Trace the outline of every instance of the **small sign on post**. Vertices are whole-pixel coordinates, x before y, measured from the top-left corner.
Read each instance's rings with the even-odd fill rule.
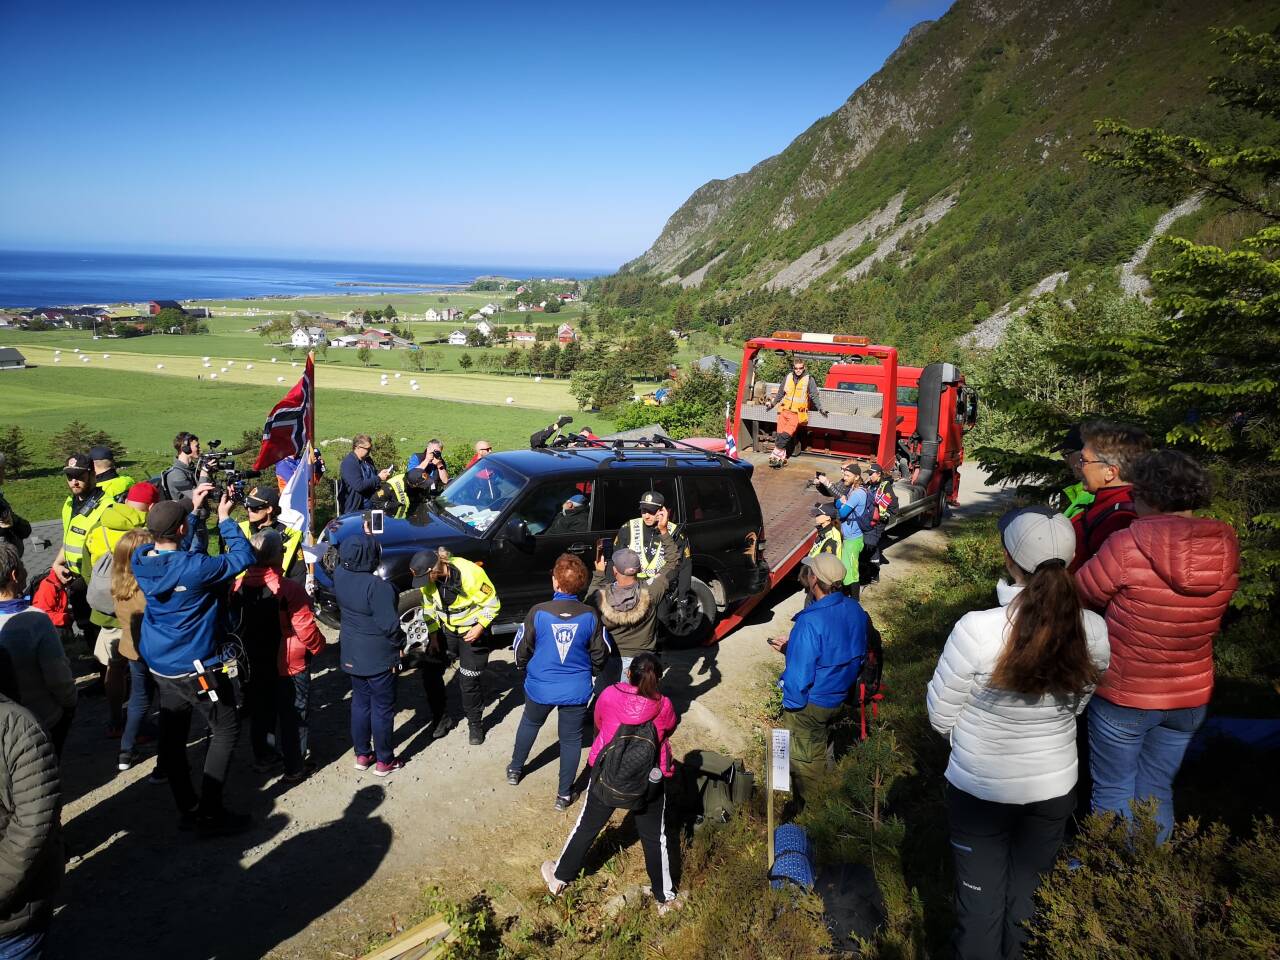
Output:
[[[774,791],[790,792],[789,750],[790,744],[790,731],[786,729],[771,729],[767,744],[766,769],[768,856],[768,869],[772,871],[775,857],[774,840]]]

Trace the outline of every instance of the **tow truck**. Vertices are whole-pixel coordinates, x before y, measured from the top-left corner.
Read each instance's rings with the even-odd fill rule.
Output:
[[[753,338],[745,343],[731,422],[726,425],[742,458],[754,464],[752,483],[763,512],[763,533],[757,548],[768,571],[764,588],[719,618],[711,639],[717,640],[734,630],[769,591],[792,573],[816,537],[808,514],[816,499],[809,482],[820,472],[834,477],[841,462],[879,463],[892,478],[900,509],[886,524],[887,529],[915,522],[931,528],[941,522],[948,506],[957,503],[964,457],[964,436],[978,421],[978,394],[953,363],[938,362],[922,367],[900,366],[896,347],[873,344],[864,336],[780,331],[768,337]],[[832,363],[819,390],[823,412],[809,411],[808,423],[797,432],[787,465],[777,470],[764,467],[776,431],[777,414],[765,406],[779,385],[761,376],[763,361],[771,354]],[[707,449],[724,452],[726,439],[706,438],[692,442]]]

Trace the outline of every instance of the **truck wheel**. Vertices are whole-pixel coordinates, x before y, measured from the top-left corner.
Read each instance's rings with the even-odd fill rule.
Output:
[[[935,502],[931,509],[923,515],[923,527],[926,529],[934,529],[940,525],[944,517],[946,506],[946,495],[945,490],[940,490],[935,497]]]
[[[718,613],[713,592],[709,586],[695,576],[691,580],[688,601],[681,607],[670,594],[664,598],[658,610],[658,621],[662,628],[666,645],[672,648],[690,647],[699,645],[709,637],[714,627]]]

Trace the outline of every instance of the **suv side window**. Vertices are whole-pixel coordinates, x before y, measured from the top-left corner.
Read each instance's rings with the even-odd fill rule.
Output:
[[[589,529],[589,521],[593,481],[577,481],[567,478],[538,485],[528,494],[514,511],[514,516],[524,522],[535,537],[545,533],[556,534],[582,533]]]
[[[737,517],[740,510],[734,485],[729,478],[716,476],[698,477],[685,476],[683,482],[685,522],[692,523]]]
[[[597,486],[597,503],[603,505],[596,508],[597,528],[616,531],[629,521],[639,515],[639,503],[645,493],[652,490],[662,494],[675,520],[680,521],[675,479],[669,476],[655,477],[643,475],[605,477],[599,480]],[[603,511],[603,521],[599,520]]]

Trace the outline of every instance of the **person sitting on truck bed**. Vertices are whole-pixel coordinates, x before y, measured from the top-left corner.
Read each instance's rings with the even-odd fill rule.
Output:
[[[664,564],[668,557],[662,545],[664,537],[669,537],[675,545],[675,556],[680,557],[680,566],[676,573],[677,595],[678,601],[683,602],[688,596],[692,565],[690,544],[678,524],[670,522],[670,511],[661,492],[649,491],[642,496],[639,506],[640,516],[632,519],[620,529],[614,540],[615,549],[626,547],[637,553],[641,561],[639,576],[642,580],[651,578]]]
[[[663,536],[663,554],[668,558],[662,568],[646,580],[640,580],[641,557],[627,546],[615,550],[612,556],[612,582],[606,578],[606,560],[602,555],[597,559],[586,602],[599,609],[603,623],[622,660],[622,675],[626,676],[632,660],[640,653],[656,651],[656,616],[658,607],[676,570],[679,560],[676,547],[670,536]]]
[[[779,465],[786,462],[790,443],[796,432],[807,423],[810,409],[823,414],[818,386],[812,377],[807,374],[805,360],[794,357],[792,369],[766,405],[766,409],[780,406],[774,449],[770,459],[779,461]]]

